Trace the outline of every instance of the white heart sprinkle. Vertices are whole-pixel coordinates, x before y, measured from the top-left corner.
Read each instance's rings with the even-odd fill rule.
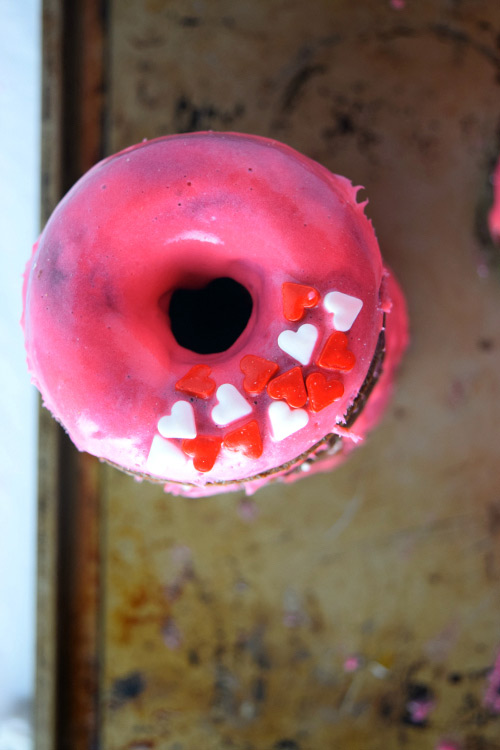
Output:
[[[358,315],[363,305],[362,299],[336,291],[334,291],[327,294],[324,299],[324,306],[327,311],[333,313],[333,325],[336,330],[344,332],[348,331],[352,326]]]
[[[224,426],[233,422],[251,413],[252,407],[248,402],[232,384],[223,384],[217,388],[216,396],[219,403],[212,409],[212,418],[215,423],[220,426]]]
[[[313,324],[302,324],[296,332],[289,330],[283,331],[278,337],[278,346],[286,353],[298,361],[303,365],[309,364],[316,343],[318,338],[318,330]]]
[[[308,424],[309,418],[307,412],[303,409],[291,409],[285,401],[275,401],[267,408],[272,430],[272,438],[276,443],[300,430]]]
[[[180,468],[186,465],[188,461],[187,457],[178,446],[163,438],[159,435],[155,435],[153,439],[146,465],[148,471],[153,474],[160,476],[168,476],[174,468]]]
[[[161,417],[158,423],[158,430],[164,438],[184,438],[191,439],[196,437],[197,433],[193,408],[190,402],[181,400],[174,403],[172,407],[171,414]]]

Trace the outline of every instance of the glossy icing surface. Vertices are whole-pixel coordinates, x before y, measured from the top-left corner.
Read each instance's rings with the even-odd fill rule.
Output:
[[[29,368],[46,406],[65,427],[76,446],[129,470],[164,480],[169,491],[207,495],[295,460],[333,431],[345,434],[341,423],[366,379],[386,316],[387,357],[384,372],[355,428],[360,437],[378,418],[391,385],[393,370],[406,343],[406,316],[402,295],[383,267],[375,234],[351,183],[282,144],[264,138],[232,134],[198,133],[162,138],[135,146],[99,163],[76,184],[55,210],[33,251],[26,273],[24,325]],[[254,306],[246,328],[229,350],[202,356],[179,345],[171,332],[167,303],[177,288],[198,288],[222,276],[236,280],[250,292]],[[297,368],[306,395],[296,401],[299,390],[276,379]],[[266,478],[248,484],[253,490]]]

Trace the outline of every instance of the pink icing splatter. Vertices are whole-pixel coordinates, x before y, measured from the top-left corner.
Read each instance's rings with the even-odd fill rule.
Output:
[[[500,652],[499,652],[492,670],[489,675],[487,687],[484,695],[483,704],[492,712],[496,714],[500,714]]]
[[[307,620],[307,617],[302,605],[299,595],[294,589],[286,589],[284,596],[284,604],[283,623],[285,627],[294,628],[304,625]]]
[[[460,631],[460,623],[454,620],[449,622],[446,626],[424,645],[425,654],[435,663],[441,663],[445,661],[458,639]]]
[[[449,392],[447,398],[448,405],[452,408],[456,408],[462,404],[466,399],[467,391],[465,383],[461,380],[455,377],[450,383]]]
[[[409,685],[408,699],[406,703],[406,714],[404,718],[405,723],[415,726],[424,726],[435,707],[436,703],[432,690],[425,685],[416,683]]]
[[[188,546],[184,545],[177,545],[172,548],[171,553],[171,557],[174,564],[180,567],[189,567],[192,563],[192,554],[191,550]]]
[[[237,512],[241,519],[247,522],[252,522],[257,518],[258,514],[258,509],[256,503],[250,499],[246,498],[238,503]]]
[[[498,243],[500,240],[500,161],[499,159],[491,179],[493,187],[493,204],[490,209],[488,216],[488,223],[491,236],[494,242]]]
[[[162,632],[163,640],[166,646],[171,650],[176,650],[181,647],[182,641],[182,636],[178,627],[173,619],[169,618],[164,624],[162,628]]]
[[[408,702],[407,709],[412,722],[416,724],[421,724],[425,722],[432,711],[435,707],[435,702],[432,700],[417,700]]]
[[[346,673],[351,673],[357,670],[361,666],[361,662],[360,658],[356,655],[351,655],[346,658],[343,665],[343,668]]]
[[[164,590],[166,598],[171,602],[176,601],[183,593],[186,583],[192,579],[194,574],[192,556],[190,548],[184,545],[177,545],[171,549],[172,561],[177,570],[175,575],[172,581],[166,585]]]
[[[406,4],[404,0],[390,0],[390,4],[393,10],[400,10],[404,9]]]

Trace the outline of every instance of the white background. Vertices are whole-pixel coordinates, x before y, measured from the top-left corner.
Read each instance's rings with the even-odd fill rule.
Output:
[[[27,372],[20,324],[22,273],[38,231],[39,198],[40,78],[40,0],[0,0],[0,262],[0,518],[0,750],[23,750],[31,746],[29,718],[33,695],[34,651],[36,512],[35,508],[36,424],[36,397]]]

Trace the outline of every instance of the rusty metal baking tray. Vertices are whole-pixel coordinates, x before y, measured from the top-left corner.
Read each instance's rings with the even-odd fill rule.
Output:
[[[45,0],[43,92],[43,220],[63,193],[97,159],[140,140],[171,132],[206,129],[246,131],[279,138],[367,188],[369,207],[385,256],[408,293],[413,342],[403,365],[393,401],[381,426],[341,469],[289,486],[271,485],[251,499],[238,495],[191,501],[172,498],[75,451],[50,417],[41,410],[40,441],[37,745],[38,749],[292,750],[456,747],[465,750],[500,748],[500,719],[494,666],[500,644],[500,486],[498,432],[500,413],[500,286],[497,250],[489,242],[485,219],[491,196],[490,174],[499,148],[500,6],[487,0],[360,0],[216,0],[211,3],[196,0]]]

